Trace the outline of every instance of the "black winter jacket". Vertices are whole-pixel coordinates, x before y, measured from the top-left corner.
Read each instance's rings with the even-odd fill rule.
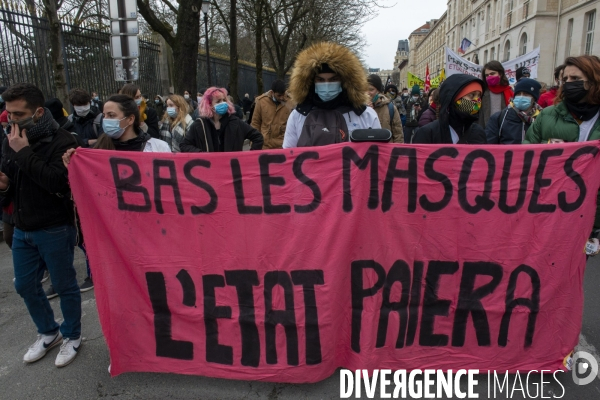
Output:
[[[144,122],[147,124],[148,128],[147,132],[152,138],[160,139],[160,134],[158,125],[159,119],[156,110],[148,106],[145,111],[147,118]]]
[[[72,202],[70,200],[70,192],[67,175],[67,170],[63,164],[62,159],[63,154],[70,148],[75,148],[77,144],[72,134],[61,128],[56,123],[54,134],[24,148],[17,153],[9,147],[7,136],[2,143],[2,163],[0,170],[10,178],[10,184],[7,190],[1,194],[7,201],[14,200],[14,209],[13,220],[16,227],[24,231],[33,231],[54,226],[74,223]]]
[[[448,77],[440,88],[440,102],[439,119],[424,126],[419,128],[413,136],[412,143],[437,144],[453,144],[452,137],[450,131],[450,120],[449,109],[454,99],[463,87],[474,81],[478,81],[483,88],[483,82],[477,78],[466,74],[458,74]],[[476,123],[471,122],[464,126],[464,131],[455,129],[459,136],[459,140],[457,144],[486,144],[486,138],[484,129]]]
[[[245,138],[252,141],[251,150],[261,150],[263,145],[264,139],[260,132],[241,120],[236,115],[227,115],[221,118],[221,131],[224,131],[224,141],[219,147],[220,138],[212,120],[208,118],[201,118],[202,121],[196,120],[192,125],[180,145],[181,152],[215,152],[222,151],[226,152],[237,151],[242,151]],[[221,146],[223,150],[219,150]]]
[[[531,125],[526,123],[518,116],[517,111],[510,107],[508,107],[503,110],[492,115],[487,122],[485,128],[487,143],[492,144],[521,144],[525,135],[525,134]]]
[[[94,122],[96,118],[100,113],[100,110],[92,106],[88,114],[84,117],[79,116],[75,113],[71,115],[70,119],[72,122],[72,128],[70,131],[78,135],[78,136],[84,144],[84,147],[89,147],[88,140],[98,139],[98,127],[94,128]]]

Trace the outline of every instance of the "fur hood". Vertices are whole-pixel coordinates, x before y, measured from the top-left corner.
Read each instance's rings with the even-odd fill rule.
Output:
[[[298,54],[292,71],[289,88],[289,92],[294,102],[300,104],[304,102],[314,85],[314,79],[319,72],[322,64],[326,64],[340,76],[342,81],[342,87],[346,92],[348,98],[354,108],[360,108],[368,102],[367,89],[367,78],[362,65],[358,57],[347,48],[338,44],[329,42],[322,42],[313,45],[307,48]]]

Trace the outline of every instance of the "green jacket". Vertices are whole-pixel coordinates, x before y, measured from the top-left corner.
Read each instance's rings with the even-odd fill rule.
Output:
[[[557,105],[545,108],[535,120],[528,130],[523,144],[530,144],[547,143],[551,139],[561,139],[567,142],[577,142],[579,139],[579,125],[562,102]],[[588,141],[600,139],[600,117],[589,134]],[[600,191],[597,198],[597,210],[594,225],[594,229],[600,229]]]
[[[528,130],[523,144],[530,144],[547,143],[551,139],[561,139],[567,142],[577,142],[579,139],[579,125],[567,109],[563,102],[557,105],[545,108],[535,120]],[[600,139],[600,118],[599,118],[589,135],[588,140],[596,140]]]

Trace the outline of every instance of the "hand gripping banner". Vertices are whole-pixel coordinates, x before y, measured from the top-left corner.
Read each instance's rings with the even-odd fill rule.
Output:
[[[289,382],[315,382],[330,376],[338,366],[350,369],[464,369],[520,371],[563,368],[563,360],[577,344],[582,321],[582,282],[586,259],[583,249],[593,224],[600,178],[599,142],[555,145],[503,146],[464,146],[344,144],[313,148],[214,154],[162,154],[78,149],[68,170],[93,274],[100,320],[110,353],[112,375],[135,371],[167,372],[235,379]]]

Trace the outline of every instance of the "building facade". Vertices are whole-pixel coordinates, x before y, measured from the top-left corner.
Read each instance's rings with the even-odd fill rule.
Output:
[[[399,89],[401,89],[407,85],[407,76],[408,64],[409,60],[410,48],[409,41],[406,39],[402,40],[399,40],[397,49],[396,54],[393,65],[395,70],[392,76],[393,81],[398,85]]]
[[[430,78],[433,78],[439,74],[444,66],[444,47],[446,43],[447,15],[445,12],[439,20],[430,21],[430,30],[417,47],[415,53],[415,64],[413,68],[410,72],[425,80],[427,66],[429,66]]]
[[[600,55],[600,39],[596,21],[600,0],[448,0],[446,13],[433,24],[427,23],[429,31],[425,35],[411,34],[416,45],[411,45],[410,60],[407,71],[424,78],[427,62],[429,65],[431,78],[435,76],[438,64],[444,65],[444,44],[456,52],[464,37],[473,42],[463,56],[467,60],[483,65],[491,60],[508,61],[540,47],[540,63],[538,69],[538,80],[552,84],[554,67],[563,62],[566,57],[587,54]]]

